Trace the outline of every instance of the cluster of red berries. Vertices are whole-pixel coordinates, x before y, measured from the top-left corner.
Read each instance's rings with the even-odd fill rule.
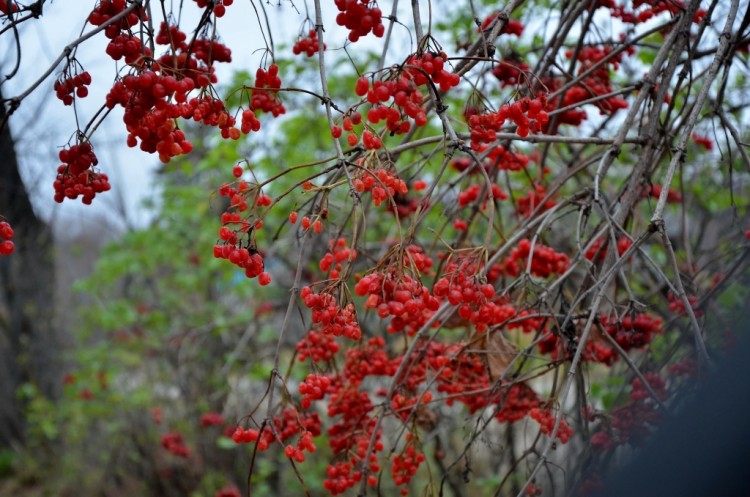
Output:
[[[184,440],[182,434],[177,432],[171,432],[162,436],[161,441],[161,445],[175,456],[186,458],[190,457],[190,449],[184,444]]]
[[[486,144],[496,141],[496,133],[500,132],[502,127],[508,119],[517,126],[516,133],[522,137],[528,136],[530,131],[536,133],[540,132],[550,119],[544,109],[547,103],[546,98],[543,94],[537,98],[531,99],[527,97],[509,104],[505,104],[496,112],[489,112],[472,115],[468,122],[470,128],[471,144],[472,149],[476,151],[482,151],[486,148]]]
[[[377,37],[382,37],[385,32],[385,28],[382,22],[382,13],[375,3],[369,0],[334,0],[339,12],[336,18],[336,23],[350,30],[348,38],[352,43],[357,42],[360,38],[365,36],[371,32]]]
[[[356,386],[352,384],[351,388],[342,388],[331,397],[328,408],[328,415],[332,418],[338,416],[339,420],[328,429],[329,444],[334,455],[346,455],[348,460],[337,462],[327,467],[327,476],[323,486],[333,495],[337,495],[356,485],[362,478],[362,472],[353,468],[363,467],[373,434],[376,441],[367,461],[367,468],[370,474],[367,478],[367,483],[372,486],[378,482],[374,475],[380,471],[380,467],[376,453],[383,450],[383,444],[380,440],[381,436],[380,429],[375,433],[377,421],[370,416],[373,407],[368,395],[364,392],[353,390]]]
[[[303,396],[301,402],[301,406],[305,409],[310,408],[312,401],[323,399],[327,391],[331,384],[331,380],[329,376],[314,374],[309,374],[306,378],[304,382],[299,385],[299,391]]]
[[[433,288],[433,293],[436,298],[442,301],[447,300],[451,305],[458,306],[458,316],[462,319],[473,323],[479,333],[483,332],[489,327],[507,322],[519,313],[511,304],[495,302],[495,290],[493,285],[488,283],[481,284],[473,275],[478,271],[478,265],[469,261],[461,261],[456,263],[452,262],[447,264],[445,274],[451,274],[450,278],[445,276],[437,280]],[[518,326],[528,326],[527,322],[523,321]]]
[[[519,84],[522,80],[522,76],[530,69],[528,64],[524,62],[510,59],[507,59],[495,65],[492,70],[492,74],[501,82],[502,87],[513,86]]]
[[[250,109],[254,111],[259,111],[265,113],[270,113],[275,117],[286,113],[286,109],[278,98],[278,94],[282,83],[278,73],[280,68],[275,64],[271,64],[267,71],[261,68],[256,71],[256,77],[255,86],[251,93],[251,98]]]
[[[394,456],[391,468],[391,474],[394,482],[397,486],[408,485],[412,478],[416,473],[419,467],[426,459],[424,453],[419,452],[415,449],[414,444],[409,443],[402,454],[398,454]],[[408,495],[408,488],[401,488],[401,495],[405,496]]]
[[[699,135],[696,133],[692,133],[691,137],[694,142],[698,145],[709,151],[713,149],[713,141],[709,138],[705,136]]]
[[[360,193],[370,191],[372,196],[374,205],[379,206],[382,202],[387,201],[395,195],[408,193],[408,185],[401,179],[395,175],[395,171],[391,171],[380,168],[381,169],[363,171],[359,178],[354,179],[353,184],[356,190]],[[369,133],[366,130],[364,134]]]
[[[15,248],[14,243],[12,239],[14,235],[14,231],[8,222],[0,221],[0,240],[2,240],[0,243],[0,255],[8,255],[12,254]]]
[[[647,198],[651,197],[655,198],[659,198],[663,189],[663,185],[656,183],[650,184],[643,189],[641,195],[642,198]],[[679,203],[682,201],[682,197],[681,193],[676,190],[670,187],[667,194],[667,203]]]
[[[11,7],[9,10],[8,4],[6,0],[0,0],[0,13],[1,13],[7,16],[11,11],[15,13],[19,11],[19,8],[15,1],[11,1],[10,5]]]
[[[516,212],[520,215],[526,217],[530,216],[539,207],[539,213],[546,211],[556,206],[557,202],[551,198],[547,199],[542,205],[542,202],[547,195],[545,187],[537,183],[533,188],[529,189],[528,193],[525,195],[516,199]]]
[[[238,488],[234,485],[229,485],[220,489],[215,492],[214,497],[242,497],[242,494]]]
[[[567,270],[570,264],[570,260],[567,255],[557,252],[553,249],[538,242],[534,244],[534,250],[531,262],[530,273],[535,276],[545,278],[553,274],[562,274]],[[505,262],[505,270],[507,274],[514,277],[519,275],[521,271],[526,269],[531,249],[531,241],[527,239],[522,239],[519,244],[511,253]]]
[[[446,92],[452,88],[458,86],[461,77],[458,74],[449,72],[445,70],[445,64],[448,58],[444,51],[437,52],[439,53],[426,52],[422,54],[412,54],[406,61],[406,68],[404,72],[414,81],[417,86],[426,85],[430,79],[441,91]]]
[[[239,181],[236,188],[229,184],[222,185],[219,190],[220,195],[229,199],[231,203],[221,217],[222,226],[219,230],[219,237],[222,243],[215,244],[213,251],[214,257],[228,260],[233,264],[244,270],[247,277],[252,278],[258,277],[258,281],[261,286],[268,285],[271,281],[271,276],[264,269],[264,263],[262,255],[255,246],[251,231],[263,228],[262,219],[257,219],[253,224],[240,214],[248,209],[248,195],[255,193],[253,200],[255,207],[263,207],[271,204],[271,199],[256,189],[251,190],[250,185],[244,181]],[[234,167],[232,175],[242,174],[242,169]]]
[[[304,431],[301,435],[296,446],[292,445],[287,445],[284,450],[285,454],[288,458],[293,459],[300,464],[305,461],[304,451],[313,452],[317,449],[316,448],[313,442],[313,437],[312,433],[308,431]]]
[[[315,29],[311,29],[306,37],[300,37],[294,45],[292,49],[293,53],[297,55],[301,53],[306,53],[307,57],[311,57],[320,51],[320,44],[317,36],[317,32]],[[323,50],[327,49],[325,43],[323,46]]]
[[[319,268],[324,272],[330,272],[329,279],[339,279],[342,268],[342,264],[346,261],[354,260],[357,256],[357,251],[348,247],[345,238],[341,238],[329,241],[329,250],[319,262]]]
[[[320,333],[335,336],[345,336],[353,340],[358,340],[361,336],[361,330],[356,318],[356,312],[353,304],[349,303],[342,307],[337,301],[336,297],[330,293],[325,292],[319,293],[314,293],[311,288],[306,286],[301,290],[300,295],[306,307],[312,309],[312,322],[319,326]]]
[[[194,0],[199,8],[207,8],[210,4],[213,8],[213,12],[216,17],[219,18],[224,16],[226,12],[226,7],[233,4],[234,0]]]
[[[409,335],[414,335],[439,307],[440,303],[436,298],[430,295],[429,290],[418,281],[405,274],[399,275],[393,272],[373,272],[363,277],[355,286],[354,292],[359,296],[367,296],[364,308],[369,309],[375,309],[380,319],[392,318],[387,331],[393,333],[406,330]]]
[[[633,3],[633,11],[625,10],[625,7],[618,5],[612,0],[600,0],[599,6],[609,8],[611,12],[611,16],[620,18],[623,23],[638,24],[645,22],[654,17],[664,12],[670,12],[673,16],[685,11],[684,1],[676,0],[635,0]],[[693,18],[693,23],[700,23],[707,12],[703,9],[698,9]],[[644,5],[648,7],[638,12],[635,10]]]
[[[309,357],[313,362],[328,361],[332,360],[339,350],[339,346],[334,336],[316,331],[311,331],[296,344],[297,358],[300,362],[304,361]]]
[[[500,34],[508,34],[520,37],[522,34],[525,27],[520,21],[513,19],[508,19],[505,25],[500,32]],[[494,12],[485,18],[477,30],[477,32],[485,31],[490,28],[496,19],[498,18],[499,12]]]
[[[634,348],[641,348],[648,344],[653,340],[654,336],[663,332],[662,323],[662,319],[651,315],[647,313],[639,313],[634,315],[627,315],[619,320],[614,320],[606,315],[600,317],[600,322],[606,333],[613,337],[623,350],[628,351]]]
[[[553,431],[555,422],[555,416],[550,409],[534,408],[529,411],[529,416],[540,424],[541,432],[551,436]],[[567,423],[565,419],[561,419],[556,437],[564,444],[569,441],[573,434],[573,430]]]
[[[603,262],[607,253],[607,247],[608,239],[604,237],[595,240],[584,254],[585,258],[594,262]],[[620,257],[632,246],[632,241],[626,237],[621,237],[617,242],[617,252]]]
[[[90,204],[97,193],[107,191],[111,188],[106,174],[96,172],[91,168],[99,163],[90,142],[84,142],[60,151],[59,158],[62,163],[57,170],[57,175],[53,185],[55,191],[54,200],[60,204],[65,198],[74,199],[81,197],[84,204]]]
[[[252,443],[258,440],[259,436],[258,430],[254,429],[245,429],[238,426],[233,433],[231,437],[233,441],[237,444],[248,443]]]
[[[683,301],[671,292],[668,294],[669,310],[678,316],[686,316],[687,314]],[[703,311],[699,309],[699,301],[697,297],[693,295],[688,295],[687,298],[689,304],[696,318],[699,318],[703,316]]]
[[[368,123],[377,124],[384,120],[389,132],[396,134],[404,134],[410,130],[411,124],[407,118],[413,119],[415,126],[424,126],[427,122],[427,115],[423,106],[424,96],[412,79],[403,74],[398,80],[376,81],[370,89],[367,77],[360,77],[355,88],[355,93],[360,96],[366,96],[367,101],[373,105],[367,114]],[[392,105],[385,105],[392,99]]]
[[[477,184],[472,184],[468,187],[459,193],[458,198],[459,206],[464,207],[478,200],[484,187]],[[500,186],[495,183],[492,183],[491,191],[495,201],[503,200],[507,199],[507,194],[502,190]],[[485,190],[482,207],[486,209],[489,196]]]
[[[127,7],[126,0],[100,0],[89,16],[89,21],[92,25],[97,26],[103,25],[113,17],[124,11]],[[142,6],[138,6],[130,12],[118,22],[108,26],[105,30],[105,36],[111,40],[116,38],[123,30],[127,30],[143,21],[147,21],[148,17],[145,10]]]
[[[217,426],[223,426],[224,422],[223,416],[217,412],[208,412],[201,415],[200,420],[200,424],[202,427]]]
[[[61,100],[66,105],[72,105],[74,99],[74,95],[80,98],[85,98],[88,94],[88,90],[87,86],[91,84],[92,80],[90,73],[87,71],[82,72],[82,73],[72,76],[56,80],[53,87],[56,93],[57,98]]]
[[[254,429],[245,429],[238,426],[230,437],[236,444],[257,442],[257,449],[264,452],[277,440],[276,433],[281,444],[295,435],[301,434],[297,447],[312,452],[316,449],[312,443],[312,437],[320,435],[321,431],[321,422],[317,413],[300,413],[292,407],[283,410],[280,416],[273,417],[274,430],[267,426],[261,431]]]

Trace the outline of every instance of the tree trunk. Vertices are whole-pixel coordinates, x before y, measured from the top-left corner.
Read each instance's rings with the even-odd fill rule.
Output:
[[[25,430],[23,401],[19,399],[18,389],[28,383],[48,398],[55,398],[60,392],[61,359],[58,335],[53,325],[54,269],[51,230],[35,213],[20,175],[10,127],[6,124],[0,132],[0,213],[12,226],[15,232],[14,241],[16,248],[12,255],[0,258],[0,447],[19,448],[23,443]],[[0,104],[0,123],[5,120],[6,108]]]

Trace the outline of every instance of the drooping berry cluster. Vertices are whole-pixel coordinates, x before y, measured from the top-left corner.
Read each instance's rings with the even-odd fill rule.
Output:
[[[671,292],[668,294],[669,310],[678,316],[687,316],[687,312],[684,304],[682,300]],[[699,307],[699,299],[694,295],[688,295],[687,298],[689,304],[696,318],[702,317],[704,313]]]
[[[62,77],[54,82],[53,87],[55,91],[57,98],[61,100],[66,106],[71,105],[74,101],[74,95],[80,98],[85,98],[88,94],[88,90],[87,86],[91,84],[92,80],[90,73],[87,71],[72,76]]]
[[[314,29],[310,29],[306,37],[302,37],[297,40],[292,49],[293,53],[296,55],[303,53],[305,53],[309,58],[320,51],[320,44],[317,35],[317,31]],[[323,50],[326,50],[326,44],[323,45]]]
[[[517,126],[516,133],[523,138],[531,132],[538,133],[549,120],[549,116],[544,109],[547,103],[546,98],[543,94],[533,100],[527,97],[509,104],[505,104],[496,112],[487,112],[473,115],[469,118],[468,123],[470,128],[471,142],[472,149],[476,151],[484,151],[487,144],[493,143],[496,139],[496,133],[500,132],[506,121],[510,120]]]
[[[388,170],[380,168],[375,170],[361,171],[361,176],[355,179],[353,182],[355,188],[359,193],[370,191],[372,196],[374,205],[378,206],[385,201],[387,202],[397,194],[404,194],[408,193],[408,187],[406,183],[396,175],[395,170]],[[365,130],[365,135],[369,132]]]
[[[487,208],[487,202],[489,198],[488,192],[483,188],[485,187],[477,184],[472,184],[458,194],[458,202],[460,207],[464,207],[473,203],[479,199],[481,193],[484,191],[482,203],[483,210]],[[502,190],[500,186],[495,183],[492,183],[491,188],[493,199],[496,201],[504,200],[508,198],[507,194]]]
[[[663,333],[662,319],[647,313],[639,313],[634,315],[629,314],[618,320],[613,319],[606,315],[600,317],[600,322],[605,332],[612,336],[623,350],[628,351],[634,348],[641,348],[651,343],[655,335]]]
[[[400,275],[392,271],[386,272],[373,272],[363,277],[355,286],[355,293],[360,296],[368,296],[364,305],[365,309],[375,309],[380,319],[392,318],[387,331],[393,333],[405,331],[410,335],[414,335],[439,307],[440,303],[436,298],[430,295],[429,290],[418,281],[405,274]]]
[[[331,361],[339,350],[339,346],[333,335],[321,333],[317,331],[311,330],[308,334],[299,341],[296,346],[297,354],[297,358],[301,363],[309,357],[312,362]]]
[[[184,458],[190,458],[190,450],[184,443],[183,435],[178,432],[171,432],[162,436],[161,441],[161,445],[171,453],[176,456]]]
[[[314,293],[312,289],[306,286],[301,290],[300,295],[306,307],[312,309],[312,320],[313,324],[317,325],[320,333],[335,336],[345,336],[353,340],[358,340],[361,336],[361,330],[356,318],[356,312],[353,304],[349,303],[345,305],[341,305],[333,294],[328,292]]]
[[[584,254],[585,258],[594,262],[603,262],[607,253],[607,247],[608,239],[603,237],[595,240]],[[620,257],[632,246],[632,241],[626,237],[621,237],[617,242],[617,252]]]
[[[309,374],[306,378],[304,382],[299,385],[299,391],[303,396],[301,402],[302,408],[309,409],[311,405],[312,401],[323,399],[327,392],[327,391],[331,384],[331,380],[329,376],[314,374]]]
[[[382,23],[382,13],[373,0],[334,0],[339,12],[336,18],[336,23],[350,30],[348,38],[352,43],[357,42],[360,38],[365,36],[371,32],[377,37],[382,37],[385,31],[385,27]]]
[[[319,262],[319,268],[324,272],[330,272],[329,279],[339,279],[343,262],[355,260],[357,256],[357,251],[348,247],[345,238],[340,238],[329,242],[329,250]]]
[[[227,184],[223,185],[219,190],[220,195],[229,199],[230,204],[221,217],[222,225],[218,232],[221,242],[215,245],[213,249],[214,257],[228,260],[245,271],[245,275],[249,278],[258,277],[258,281],[261,286],[268,285],[271,281],[271,276],[264,269],[263,255],[258,251],[255,242],[254,231],[262,227],[262,221],[259,217],[252,223],[241,214],[249,209],[248,195],[254,194],[253,201],[253,210],[261,207],[270,205],[271,199],[256,188],[251,191],[249,184],[244,181],[238,181],[237,187]]]
[[[233,5],[234,0],[194,0],[199,8],[205,8],[211,6],[216,17],[223,17],[226,12],[226,7]]]
[[[14,235],[14,231],[9,223],[4,221],[0,221],[0,256],[3,256],[12,254],[15,248],[14,243],[12,239]]]
[[[200,424],[202,427],[217,426],[222,426],[224,423],[224,418],[219,412],[211,412],[203,413],[200,418]]]
[[[408,485],[412,478],[416,473],[419,467],[426,459],[424,453],[418,452],[413,443],[410,443],[402,453],[394,456],[391,468],[391,473],[394,483],[398,486]],[[405,496],[409,493],[408,488],[401,488],[401,495]]]
[[[553,274],[562,274],[567,270],[570,264],[570,259],[563,253],[557,252],[551,248],[537,242],[534,246],[534,250],[531,262],[530,273],[535,276],[545,278]],[[527,239],[522,239],[519,244],[511,253],[505,262],[505,269],[507,273],[512,276],[518,276],[522,270],[526,269],[531,249],[531,241]]]
[[[97,193],[107,191],[111,188],[106,174],[96,172],[92,167],[98,165],[98,160],[89,142],[83,142],[60,151],[59,158],[62,163],[57,170],[57,175],[53,185],[55,191],[54,200],[59,203],[66,198],[75,199],[81,196],[83,204],[90,204]]]
[[[255,85],[251,93],[250,110],[266,113],[270,113],[275,117],[286,113],[286,109],[278,97],[279,90],[282,83],[278,73],[280,68],[275,64],[271,64],[267,71],[261,68],[256,71],[256,78]]]
[[[538,209],[540,214],[556,206],[557,202],[551,197],[542,203],[543,200],[547,197],[547,193],[543,185],[537,183],[534,187],[529,189],[526,195],[516,198],[516,212],[521,216],[528,217]]]
[[[551,436],[555,423],[555,415],[550,409],[534,408],[529,411],[529,416],[540,424],[541,432]],[[567,443],[573,435],[573,430],[568,424],[565,419],[561,419],[559,427],[556,436],[560,441],[563,444]]]

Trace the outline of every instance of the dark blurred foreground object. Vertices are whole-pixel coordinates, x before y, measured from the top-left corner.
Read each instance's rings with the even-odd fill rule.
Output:
[[[635,454],[630,462],[616,470],[607,478],[602,491],[594,493],[594,497],[692,497],[750,497],[750,344],[748,324],[743,324],[740,332],[742,339],[727,355],[712,355],[715,367],[693,396],[673,415],[664,419],[655,435]]]

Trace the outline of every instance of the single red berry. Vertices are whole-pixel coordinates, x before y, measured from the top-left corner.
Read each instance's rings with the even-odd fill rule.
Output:
[[[239,165],[235,165],[233,169],[233,175],[235,178],[239,178],[241,177],[243,173],[243,169],[242,166]]]
[[[262,286],[266,286],[267,285],[271,282],[271,278],[270,274],[266,272],[262,272],[258,277],[259,284]]]

